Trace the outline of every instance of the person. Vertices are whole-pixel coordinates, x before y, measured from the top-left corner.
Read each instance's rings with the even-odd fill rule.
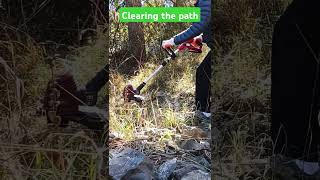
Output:
[[[277,22],[274,28],[272,44],[272,86],[271,90],[272,108],[271,136],[274,144],[273,151],[274,156],[271,159],[271,164],[273,175],[282,179],[320,179],[319,155],[320,135],[320,130],[318,118],[319,110],[319,81],[320,71],[319,67],[320,33],[320,29],[316,20],[320,19],[319,2],[316,0],[293,0],[284,13]]]
[[[191,23],[193,24],[189,28],[175,36],[169,39],[162,42],[162,48],[169,48],[173,46],[178,45],[202,34],[202,38],[203,42],[207,44],[210,49],[214,48],[213,47],[213,34],[212,36],[213,29],[211,17],[211,0],[196,0],[195,6],[200,8],[201,13],[200,22]],[[202,122],[206,121],[210,122],[211,117],[210,108],[210,97],[211,89],[210,85],[211,75],[211,60],[212,56],[211,50],[199,66],[196,71],[196,90],[195,94],[196,112],[196,118]]]
[[[86,83],[85,88],[78,91],[78,97],[87,105],[92,106],[96,105],[97,101],[97,95],[100,90],[105,86],[109,79],[108,78],[108,69],[109,69],[108,65],[106,65],[98,72],[97,72],[95,76]]]

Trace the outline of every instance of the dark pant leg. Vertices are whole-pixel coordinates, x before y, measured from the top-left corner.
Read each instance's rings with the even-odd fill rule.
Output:
[[[318,161],[318,151],[320,132],[319,124],[317,119],[318,109],[319,83],[318,79],[320,75],[318,69],[319,65],[315,59],[319,52],[319,33],[312,19],[319,19],[318,13],[312,13],[313,9],[313,5],[306,6],[306,3],[301,4],[302,0],[292,3],[277,23],[274,30],[272,54],[272,116],[271,133],[274,144],[274,153],[279,153],[292,158],[300,158],[309,161]]]
[[[108,78],[108,70],[109,68],[107,64],[103,69],[98,72],[95,77],[92,78],[86,85],[86,90],[93,92],[97,92],[107,83],[109,79]]]
[[[199,66],[197,69],[196,74],[196,109],[205,112],[210,112],[210,97],[211,89],[210,85],[211,75],[211,68],[212,64],[211,55],[212,54],[211,51],[210,51],[203,61]]]

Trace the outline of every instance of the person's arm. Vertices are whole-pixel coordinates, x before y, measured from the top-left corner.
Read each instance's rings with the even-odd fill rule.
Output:
[[[211,18],[211,1],[213,0],[200,0],[198,6],[199,7],[201,11],[200,18],[200,22],[194,23],[186,30],[183,32],[175,36],[173,40],[175,45],[178,45],[184,42],[201,34],[207,28],[208,28]]]

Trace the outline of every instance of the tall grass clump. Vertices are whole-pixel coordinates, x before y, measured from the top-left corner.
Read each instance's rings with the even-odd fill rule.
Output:
[[[54,75],[65,71],[65,69],[72,69],[78,85],[82,86],[102,68],[107,64],[107,43],[106,34],[99,30],[99,35],[92,45],[80,47],[74,47],[52,42],[36,42],[32,37],[16,28],[7,24],[0,24],[0,91],[1,95],[0,100],[0,161],[2,162],[0,166],[0,179],[101,179],[106,178],[106,142],[105,137],[101,137],[94,132],[82,128],[74,124],[67,128],[51,128],[47,126],[45,116],[36,114],[40,105],[39,100],[44,94],[47,83]],[[106,93],[107,87],[99,94],[99,101],[106,103]],[[54,60],[56,67],[53,72],[49,65],[57,54],[60,56]],[[62,47],[68,50],[67,52],[54,48],[47,46]]]
[[[217,127],[221,132],[220,140],[214,143],[214,149],[213,160],[216,178],[247,179],[267,179],[266,174],[268,168],[268,158],[271,152],[271,140],[269,136],[270,122],[270,118],[271,74],[271,46],[273,27],[276,21],[287,4],[285,1],[247,0],[234,1],[228,0],[220,0],[216,2],[215,20],[215,47],[213,80],[214,98],[214,119],[213,126]]]

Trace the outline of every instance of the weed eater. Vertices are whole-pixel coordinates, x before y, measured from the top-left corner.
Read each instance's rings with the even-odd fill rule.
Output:
[[[46,115],[48,125],[53,125],[61,127],[67,127],[70,121],[86,126],[89,129],[102,132],[105,128],[107,116],[107,114],[105,110],[97,108],[95,105],[97,95],[93,92],[78,89],[74,77],[70,71],[65,72],[58,75],[54,75],[53,70],[54,65],[52,61],[51,65],[52,75],[52,79],[48,82],[46,90],[44,96],[41,100],[42,107],[40,107],[40,112]],[[105,80],[101,82],[97,82],[98,85],[102,87],[106,82]],[[92,80],[96,80],[95,78]]]
[[[123,95],[125,102],[135,101],[136,102],[140,103],[144,101],[145,97],[140,95],[141,90],[144,88],[148,81],[149,81],[156,75],[172,60],[176,59],[178,53],[182,51],[187,50],[192,53],[202,53],[202,40],[201,35],[200,35],[185,42],[178,46],[176,50],[170,49],[172,48],[164,49],[168,57],[164,59],[161,65],[152,73],[135,89],[134,88],[131,84],[126,85],[123,91]]]

